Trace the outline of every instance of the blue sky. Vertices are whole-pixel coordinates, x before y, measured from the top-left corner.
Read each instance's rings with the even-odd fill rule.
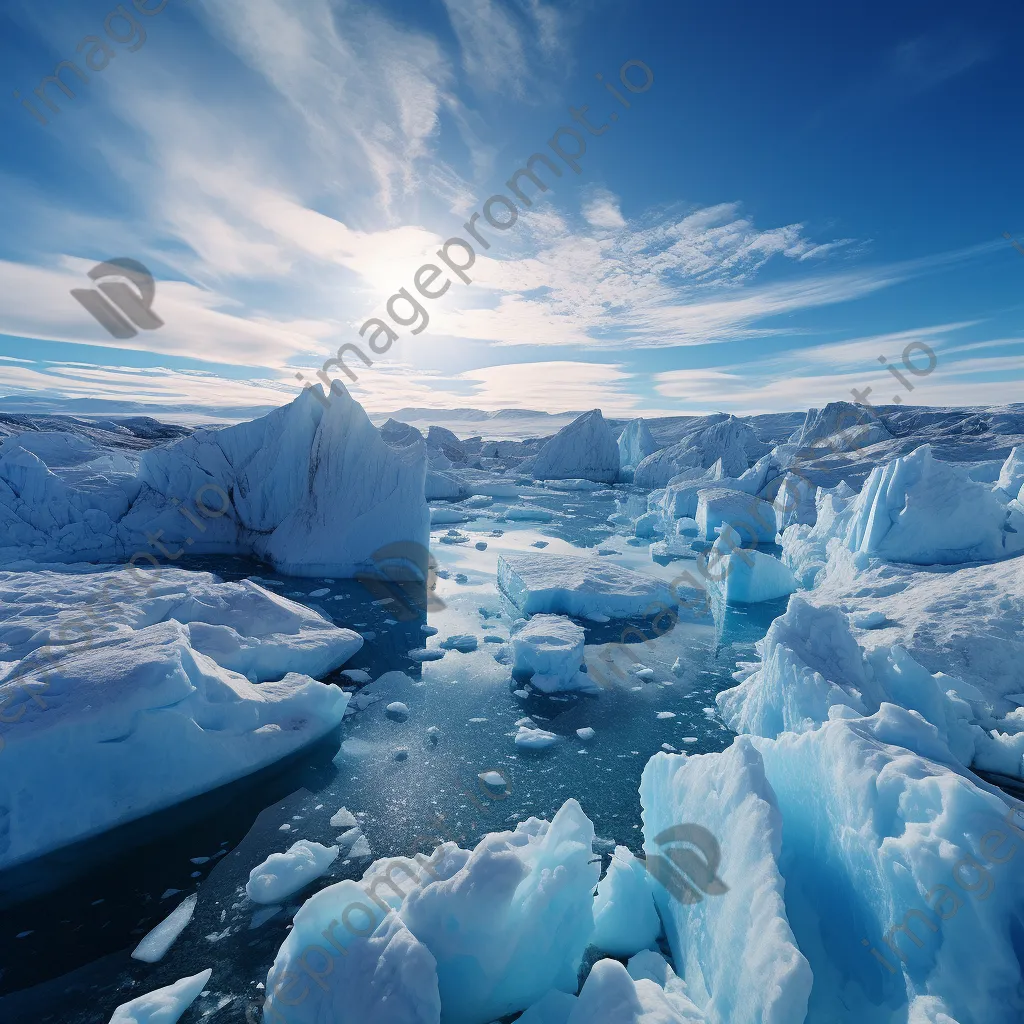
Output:
[[[571,409],[600,406],[609,414],[802,409],[872,387],[871,400],[964,405],[1024,400],[1024,252],[1024,210],[1021,203],[1023,77],[1013,43],[1024,37],[1024,8],[1004,2],[831,5],[514,0],[426,0],[368,5],[329,0],[139,0],[107,24],[111,0],[9,0],[0,16],[0,45],[9,98],[0,111],[0,393],[120,399],[224,408],[286,402],[334,351],[357,334],[438,250],[507,180],[565,124],[587,138],[578,175],[567,167],[506,232],[488,228],[492,247],[437,300],[423,302],[431,321],[420,334],[398,326],[399,340],[360,375],[353,392],[374,412],[406,406]],[[117,342],[70,296],[97,262],[131,256],[154,272],[160,328]],[[916,340],[935,350],[938,366],[908,395],[882,365]],[[89,80],[63,72],[76,97],[46,90],[61,112],[53,114],[32,91],[64,59],[75,59]],[[648,64],[655,81],[642,94],[625,91],[618,70],[630,59]],[[585,104],[600,136],[588,136],[569,114]],[[48,120],[44,127],[20,102],[27,97]],[[626,110],[603,83],[629,98]]]

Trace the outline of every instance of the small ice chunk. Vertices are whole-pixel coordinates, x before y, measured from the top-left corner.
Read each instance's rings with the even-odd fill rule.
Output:
[[[330,593],[330,588],[320,588],[311,592],[307,595],[311,598],[319,598],[324,596]]]
[[[352,859],[367,859],[372,857],[372,851],[368,841],[364,835],[360,835],[348,853],[348,857]]]
[[[680,657],[677,657],[674,662],[671,669],[672,673],[677,677],[682,677],[685,672],[685,668]]]
[[[476,650],[478,646],[478,641],[477,637],[471,634],[458,634],[450,636],[440,644],[440,647],[449,650],[455,650],[461,653],[468,653]]]
[[[318,843],[307,840],[300,840],[284,853],[275,853],[253,869],[246,885],[246,893],[254,902],[265,904],[281,902],[324,874],[338,856],[339,846],[325,847]]]
[[[182,979],[169,986],[155,990],[117,1007],[109,1024],[175,1024],[203,990],[212,975],[212,969],[207,969],[199,974]]]
[[[372,681],[370,674],[363,670],[355,669],[341,671],[342,676],[350,681],[354,684],[361,685],[365,685]]]
[[[515,737],[515,744],[518,748],[535,750],[544,749],[551,746],[557,742],[559,738],[557,734],[541,729],[521,726]]]
[[[412,650],[408,652],[408,656],[411,660],[421,662],[440,660],[446,655],[446,650],[438,648],[422,648]]]
[[[362,836],[362,828],[353,820],[353,825],[337,839],[337,843],[341,850],[347,850],[355,844],[358,839]]]
[[[393,753],[393,759],[397,761],[403,761],[408,759],[409,751],[407,747],[398,747]]]
[[[676,717],[676,713],[669,711],[662,711],[657,713],[657,719],[672,719]]]
[[[198,894],[193,894],[185,899],[167,918],[148,933],[138,945],[132,954],[132,958],[148,963],[155,963],[160,961],[192,919],[198,900]]]
[[[426,636],[430,636],[438,634],[438,628],[425,624],[421,624],[420,629]]]
[[[500,772],[493,770],[478,774],[478,777],[485,785],[497,789],[503,789],[507,788],[507,783],[505,778]]]
[[[395,701],[388,704],[385,709],[388,716],[399,721],[403,721],[409,717],[410,711],[407,705],[399,701]]]
[[[595,734],[595,730],[590,727],[584,727],[576,730],[577,737],[582,741],[586,742],[594,738]]]
[[[342,807],[331,817],[330,822],[331,827],[336,828],[351,828],[357,825],[356,817],[345,807]]]
[[[486,550],[488,546],[485,541],[479,541],[475,543],[475,548],[480,551]]]

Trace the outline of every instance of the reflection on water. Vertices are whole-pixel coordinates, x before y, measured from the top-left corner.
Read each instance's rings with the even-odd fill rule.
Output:
[[[578,798],[602,839],[642,848],[638,783],[645,761],[664,745],[689,752],[721,750],[732,735],[711,716],[715,693],[729,686],[736,660],[749,660],[780,604],[723,612],[703,624],[678,624],[659,636],[649,622],[586,624],[588,664],[621,662],[622,672],[598,695],[516,696],[508,667],[494,660],[513,619],[494,586],[498,554],[535,549],[603,558],[671,580],[683,563],[656,564],[646,544],[618,533],[606,521],[613,512],[644,512],[646,496],[625,492],[569,493],[531,491],[526,501],[558,513],[544,525],[502,521],[502,503],[469,512],[477,518],[434,530],[431,551],[437,561],[435,590],[396,594],[388,581],[297,579],[240,558],[196,558],[182,567],[213,572],[225,580],[250,578],[363,634],[367,643],[345,668],[365,669],[376,681],[362,689],[357,710],[333,735],[295,758],[212,794],[0,878],[0,899],[22,901],[0,911],[0,1018],[5,1024],[106,1021],[118,1003],[211,966],[215,973],[187,1020],[217,1009],[216,1021],[241,1024],[302,896],[266,920],[241,891],[253,866],[301,837],[331,845],[338,837],[328,820],[343,805],[357,814],[374,857],[414,853],[427,836],[471,845],[486,832],[509,828],[530,814],[549,818],[568,797]],[[144,965],[129,959],[135,944],[190,893],[201,896],[193,922],[160,964]],[[438,641],[462,633],[478,637],[478,650],[420,664],[407,653],[428,644],[427,617]],[[562,739],[550,750],[525,755],[514,748],[515,722],[526,715]],[[316,889],[346,877],[358,879],[369,862],[338,860]],[[500,798],[481,790],[479,775],[498,770],[509,782]],[[397,722],[383,709],[395,699],[409,705],[409,718]],[[596,734],[586,745],[574,734],[583,726]],[[640,665],[654,671],[650,682],[634,675]],[[339,670],[326,681],[350,686]]]

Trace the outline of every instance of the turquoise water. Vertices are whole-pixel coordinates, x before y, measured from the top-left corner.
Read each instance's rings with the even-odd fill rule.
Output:
[[[508,666],[497,663],[484,636],[507,638],[511,619],[494,583],[500,553],[536,549],[562,554],[598,547],[610,561],[671,580],[692,563],[655,564],[645,542],[639,545],[606,523],[612,512],[642,513],[646,496],[627,492],[561,493],[537,491],[527,500],[558,513],[548,524],[500,521],[498,503],[467,523],[434,528],[431,549],[439,566],[434,609],[391,601],[355,582],[281,577],[264,567],[233,558],[195,560],[188,568],[212,570],[226,580],[257,575],[275,590],[371,637],[347,668],[364,668],[373,676],[400,671],[366,689],[381,698],[350,717],[329,738],[281,766],[0,879],[0,1021],[106,1022],[117,1004],[210,966],[215,971],[207,992],[181,1020],[241,1022],[282,941],[299,900],[260,924],[240,891],[254,865],[302,837],[330,845],[338,834],[328,820],[342,805],[357,813],[375,857],[409,854],[446,839],[470,846],[486,832],[508,828],[529,815],[549,818],[570,796],[579,800],[601,838],[640,850],[642,842],[638,783],[645,762],[665,744],[690,752],[721,751],[733,736],[709,714],[716,693],[730,686],[735,663],[754,658],[754,646],[781,607],[766,604],[697,625],[680,623],[658,637],[649,622],[588,624],[587,664],[610,660],[624,667],[623,676],[596,696],[516,697]],[[192,923],[161,963],[149,967],[129,959],[138,940],[194,890],[200,898]],[[479,649],[419,665],[406,652],[428,642],[423,624],[439,630],[431,645],[453,634],[474,634]],[[516,721],[526,715],[562,738],[555,747],[536,753],[517,752],[512,740]],[[345,877],[359,878],[368,862],[337,863],[308,893]],[[477,777],[488,770],[503,773],[505,791],[487,792]],[[654,670],[656,680],[644,684],[627,672],[634,659]],[[393,699],[407,703],[411,715],[399,723],[384,711]],[[574,731],[588,725],[597,733],[589,743],[579,742]],[[625,625],[633,625],[627,652],[619,642]],[[684,668],[679,678],[670,669],[678,657]],[[331,592],[316,599],[307,595],[326,586]]]

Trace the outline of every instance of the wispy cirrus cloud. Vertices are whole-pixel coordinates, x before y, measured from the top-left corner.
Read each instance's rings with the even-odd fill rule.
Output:
[[[463,68],[476,87],[485,91],[510,90],[517,97],[524,97],[524,84],[538,65],[537,56],[555,54],[563,45],[564,18],[556,8],[539,0],[521,0],[511,5],[496,0],[443,0],[451,24],[460,45]]]

